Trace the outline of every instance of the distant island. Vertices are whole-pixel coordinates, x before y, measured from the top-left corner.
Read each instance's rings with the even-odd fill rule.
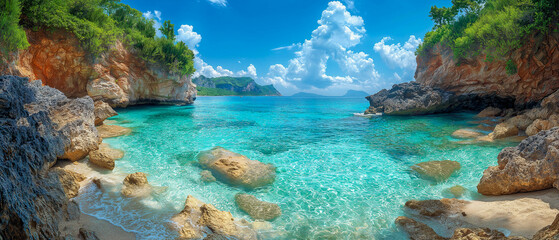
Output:
[[[302,98],[312,98],[331,97],[340,97],[355,98],[366,97],[371,95],[363,91],[352,90],[348,90],[344,95],[340,96],[328,96],[311,93],[304,92],[300,92],[292,95],[291,97]]]
[[[281,96],[281,94],[275,89],[273,85],[259,85],[251,77],[226,77],[208,78],[204,76],[200,76],[192,80],[197,86],[198,96]]]

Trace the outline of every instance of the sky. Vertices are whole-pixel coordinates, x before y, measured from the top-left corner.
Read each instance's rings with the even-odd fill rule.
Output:
[[[348,90],[361,90],[371,94],[397,83],[413,80],[416,65],[414,52],[426,33],[434,27],[428,15],[431,6],[450,6],[450,0],[402,0],[398,1],[354,0],[327,1],[319,0],[158,0],[122,0],[127,4],[143,12],[146,17],[154,19],[156,29],[166,19],[175,25],[177,40],[185,42],[195,54],[195,66],[197,70],[193,77],[201,75],[208,77],[231,76],[250,76],[262,85],[272,84],[284,95],[291,95],[298,92],[308,92],[326,95],[342,95]]]

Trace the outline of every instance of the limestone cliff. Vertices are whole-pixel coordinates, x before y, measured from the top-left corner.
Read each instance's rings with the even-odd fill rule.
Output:
[[[71,34],[65,31],[60,30],[55,32],[43,31],[27,31],[30,47],[8,57],[8,61],[0,64],[0,71],[5,74],[18,75],[28,77],[32,80],[40,79],[45,84],[61,91],[69,97],[81,97],[89,95],[95,100],[102,100],[113,106],[123,107],[128,105],[146,103],[167,103],[188,104],[193,102],[196,97],[196,89],[189,76],[182,76],[171,73],[157,64],[144,61],[139,56],[132,48],[118,42],[107,52],[98,57],[94,58],[83,49],[76,38]]]
[[[486,61],[486,56],[482,55],[472,58],[461,60],[459,64],[454,60],[452,50],[443,44],[438,44],[417,57],[417,68],[415,74],[416,81],[423,85],[440,88],[458,94],[474,94],[483,95],[492,94],[505,98],[514,97],[518,105],[530,102],[537,102],[559,89],[559,32],[552,31],[548,34],[534,34],[518,49],[510,53],[504,60]],[[506,70],[506,59],[511,59],[517,67],[517,73],[509,75]]]

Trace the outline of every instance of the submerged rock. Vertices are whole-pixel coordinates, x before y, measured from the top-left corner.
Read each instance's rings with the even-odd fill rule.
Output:
[[[121,192],[124,196],[129,197],[133,197],[144,196],[150,193],[151,191],[151,187],[148,182],[146,174],[141,172],[135,172],[137,173],[129,174],[123,181],[123,188]]]
[[[553,187],[553,183],[558,179],[559,170],[557,167],[559,164],[559,128],[553,128],[553,129],[541,132],[524,140],[516,147],[509,147],[502,150],[498,157],[498,166],[492,166],[485,170],[478,186],[478,192],[485,195],[500,195],[541,190]]]
[[[104,120],[110,117],[118,115],[118,113],[111,108],[110,105],[102,101],[95,101],[94,105],[94,109],[95,121],[94,120],[95,126],[97,126],[102,125]]]
[[[184,209],[172,218],[171,220],[178,224],[179,239],[201,239],[204,235],[208,236],[213,234],[222,236],[228,239],[258,239],[255,231],[246,226],[242,226],[242,222],[234,219],[230,212],[220,211],[210,204],[206,204],[199,200],[189,195],[186,200]]]
[[[220,147],[215,147],[210,150],[201,152],[198,156],[198,160],[202,167],[209,169],[219,180],[225,180],[228,184],[237,185],[249,188],[255,188],[267,185],[273,183],[276,176],[275,167],[270,164],[265,164],[256,160],[252,160],[240,154],[232,152]]]
[[[462,186],[458,185],[455,185],[455,186],[448,188],[449,192],[457,198],[462,196],[468,190]]]
[[[468,201],[453,199],[444,198],[439,200],[410,200],[405,203],[405,206],[410,209],[416,210],[420,215],[431,217],[435,217],[443,215],[453,214],[461,212],[462,208]]]
[[[280,207],[276,204],[258,200],[257,198],[251,195],[247,194],[235,194],[235,201],[239,208],[250,215],[253,219],[260,220],[273,220],[281,215],[281,211]]]
[[[400,216],[395,220],[395,224],[399,226],[406,232],[407,232],[411,240],[443,240],[448,239],[438,235],[432,228],[425,224],[414,220],[408,217]]]
[[[201,180],[205,182],[215,182],[217,180],[210,171],[206,170],[204,170],[200,173],[201,177]]]
[[[107,138],[116,137],[129,134],[133,131],[132,130],[128,128],[116,125],[109,125],[103,124],[105,125],[98,126],[97,129],[101,138]]]
[[[518,135],[519,131],[519,129],[514,125],[513,125],[506,122],[498,124],[494,129],[493,132],[489,134],[489,138],[494,140],[495,139],[500,139],[508,137],[510,137]]]
[[[411,166],[411,169],[418,173],[422,177],[430,180],[439,181],[444,181],[448,179],[452,174],[460,169],[460,163],[455,161],[447,160],[440,161],[434,161],[422,162]]]
[[[106,169],[113,170],[115,166],[115,160],[123,157],[124,153],[120,150],[115,149],[111,148],[108,144],[103,143],[98,150],[90,152],[89,155],[89,162],[93,164]]]
[[[460,138],[475,138],[483,135],[483,133],[476,131],[468,129],[461,129],[454,131],[452,134],[453,137]]]

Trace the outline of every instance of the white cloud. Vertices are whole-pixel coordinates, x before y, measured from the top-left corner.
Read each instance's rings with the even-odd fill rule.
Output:
[[[273,50],[271,51],[287,50],[297,49],[301,48],[302,44],[300,43],[293,43],[293,44],[286,46],[279,47],[271,49]]]
[[[202,39],[201,35],[193,31],[193,26],[189,25],[181,25],[181,26],[178,30],[178,35],[176,36],[176,40],[184,42],[190,49],[196,49],[201,41]]]
[[[159,29],[162,25],[161,20],[161,12],[156,10],[153,11],[155,12],[148,11],[144,13],[143,14],[144,17],[148,19],[152,19],[154,21],[154,25],[153,25],[156,31],[156,35],[161,38],[162,34]]]
[[[227,6],[227,0],[207,0],[210,2],[215,5],[224,7]]]
[[[416,58],[414,53],[416,48],[421,44],[422,40],[411,35],[407,42],[402,45],[400,43],[387,45],[386,42],[392,40],[390,37],[385,37],[379,42],[374,44],[374,50],[381,55],[381,56],[392,68],[397,67],[401,69],[415,70],[416,66]]]
[[[360,85],[366,82],[373,85],[374,80],[379,79],[379,75],[374,66],[373,59],[363,52],[355,52],[349,49],[359,44],[366,31],[362,17],[351,15],[340,1],[332,1],[322,13],[318,28],[313,31],[310,39],[305,40],[300,46],[299,51],[295,52],[296,57],[290,60],[287,67],[280,64],[272,65],[264,81],[271,83],[276,83],[284,87],[298,88],[294,90],[304,90],[327,91],[335,87],[344,87]],[[327,74],[327,66],[330,59],[338,65],[343,74],[342,76],[331,76]],[[284,47],[275,50],[287,49],[292,46]]]

